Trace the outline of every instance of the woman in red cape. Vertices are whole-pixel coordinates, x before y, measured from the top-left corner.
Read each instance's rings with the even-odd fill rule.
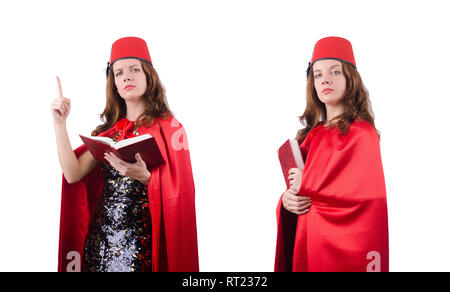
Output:
[[[317,42],[307,73],[307,107],[300,119],[305,128],[299,131],[297,137],[305,163],[304,170],[290,169],[290,186],[280,199],[277,209],[277,240],[275,266],[275,271],[389,271],[388,219],[385,184],[379,144],[379,136],[374,124],[374,118],[368,95],[357,70],[350,41],[336,37],[327,37]]]
[[[145,41],[139,38],[129,37],[117,40],[113,45],[107,71],[107,104],[102,116],[104,123],[95,129],[91,135],[111,137],[116,141],[145,134],[149,134],[154,137],[165,162],[149,171],[138,153],[135,163],[126,163],[113,154],[106,154],[105,159],[110,163],[97,163],[84,145],[72,151],[65,126],[65,122],[70,110],[70,99],[64,98],[58,78],[59,96],[52,104],[52,109],[59,156],[63,174],[58,271],[185,271],[194,272],[199,271],[195,209],[195,191],[186,134],[183,127],[172,115],[167,105],[163,88],[153,67]]]

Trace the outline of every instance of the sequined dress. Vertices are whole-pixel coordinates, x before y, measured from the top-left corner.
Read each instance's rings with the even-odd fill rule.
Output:
[[[89,272],[151,272],[152,245],[151,232],[151,220],[146,186],[139,181],[122,175],[108,164],[101,163],[104,176],[104,186],[98,206],[89,227],[85,242],[82,265],[82,271]]]

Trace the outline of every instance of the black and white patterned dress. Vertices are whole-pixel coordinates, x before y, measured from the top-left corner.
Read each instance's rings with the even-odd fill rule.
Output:
[[[152,272],[152,252],[151,219],[146,185],[139,181],[122,175],[109,164],[102,163],[102,169],[104,176],[104,187],[96,210],[89,227],[85,242],[82,264],[82,271],[89,272]]]

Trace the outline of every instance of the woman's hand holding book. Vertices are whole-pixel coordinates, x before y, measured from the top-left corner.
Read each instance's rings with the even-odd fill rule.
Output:
[[[139,181],[148,186],[151,176],[151,172],[147,170],[146,164],[138,152],[135,156],[137,162],[133,163],[129,163],[117,157],[114,153],[110,152],[111,153],[105,153],[105,158],[110,164],[113,167],[120,173],[124,176],[130,177]]]
[[[297,168],[293,168],[289,170],[289,176],[288,176],[290,187],[283,195],[282,199],[283,207],[290,212],[295,214],[300,215],[304,214],[308,212],[312,202],[310,197],[306,196],[299,196],[299,192],[303,171]]]
[[[288,173],[289,174],[288,179],[289,179],[290,189],[294,192],[292,193],[298,194],[300,189],[300,188],[303,172],[304,171],[298,168],[291,168]]]

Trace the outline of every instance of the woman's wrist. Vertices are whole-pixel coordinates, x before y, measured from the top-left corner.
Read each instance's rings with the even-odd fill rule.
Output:
[[[53,124],[54,124],[55,129],[60,128],[65,128],[66,126],[66,120],[64,119],[65,120],[57,121],[54,120]]]
[[[141,180],[140,180],[143,184],[148,185],[151,177],[151,172],[147,170],[146,174],[145,174]]]

